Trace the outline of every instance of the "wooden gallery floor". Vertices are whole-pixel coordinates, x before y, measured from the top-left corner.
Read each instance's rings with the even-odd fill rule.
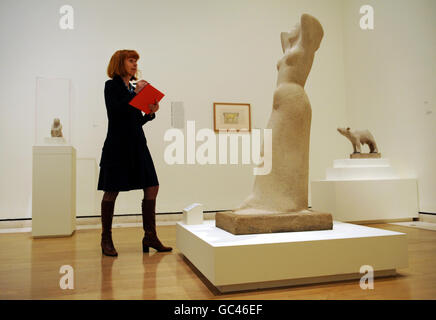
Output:
[[[79,230],[70,238],[32,239],[30,233],[0,234],[0,299],[436,299],[436,232],[432,231],[384,224],[370,226],[407,233],[408,238],[409,268],[398,270],[398,276],[374,280],[374,290],[361,290],[358,280],[318,285],[312,285],[226,294],[219,294],[176,249],[171,253],[157,253],[153,250],[145,255],[141,251],[142,232],[141,228],[117,228],[113,230],[115,245],[120,255],[116,258],[103,257],[100,248],[100,230]],[[74,271],[74,289],[61,289],[59,283],[62,276],[59,269],[64,265],[71,265]],[[176,247],[176,235],[175,226],[158,226],[158,232],[162,241],[166,244]]]

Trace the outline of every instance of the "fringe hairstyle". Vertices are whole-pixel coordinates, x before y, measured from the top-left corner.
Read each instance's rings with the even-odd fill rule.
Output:
[[[109,64],[107,68],[107,74],[112,80],[115,75],[118,75],[122,77],[126,76],[128,74],[125,68],[124,62],[126,59],[133,58],[137,60],[139,59],[139,54],[134,50],[117,50],[112,56],[110,60]],[[137,80],[137,74],[136,74],[129,80]]]

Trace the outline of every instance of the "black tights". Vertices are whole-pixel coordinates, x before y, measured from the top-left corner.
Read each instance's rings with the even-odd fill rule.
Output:
[[[158,185],[156,186],[148,187],[144,189],[143,188],[144,195],[144,199],[147,200],[155,200],[158,192],[159,187]],[[118,191],[105,191],[103,196],[102,201],[112,202],[116,202],[115,201],[119,193]]]

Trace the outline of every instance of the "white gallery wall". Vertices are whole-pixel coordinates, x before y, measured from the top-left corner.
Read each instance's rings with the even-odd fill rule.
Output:
[[[98,215],[100,194],[95,192],[96,169],[108,126],[103,96],[106,67],[111,56],[116,49],[133,48],[140,53],[139,67],[142,71],[142,76],[166,94],[156,119],[144,126],[161,185],[157,207],[158,212],[179,212],[191,202],[205,203],[205,210],[229,209],[240,203],[250,192],[253,179],[252,168],[246,165],[166,165],[163,157],[165,148],[169,143],[163,140],[165,131],[171,127],[170,114],[171,101],[184,101],[186,120],[195,120],[197,129],[213,127],[213,102],[242,102],[251,104],[253,128],[264,128],[268,120],[276,78],[276,62],[281,56],[280,32],[289,30],[305,11],[319,18],[325,29],[326,35],[306,87],[313,107],[311,175],[321,177],[330,160],[342,156],[346,150],[344,144],[330,145],[336,134],[334,128],[345,121],[344,75],[342,49],[342,1],[254,1],[250,0],[226,1],[163,1],[74,1],[68,2],[74,9],[74,30],[61,30],[59,26],[61,1],[2,1],[0,13],[2,52],[0,62],[4,76],[0,79],[1,101],[1,146],[0,219],[31,217],[31,150],[34,139],[35,95],[35,77],[69,78],[72,82],[72,143],[77,150],[78,162],[78,215]],[[116,207],[116,214],[139,213],[142,190],[119,194]],[[94,205],[90,193],[96,193]]]
[[[251,103],[252,128],[265,128],[270,113],[277,72],[276,63],[281,56],[280,32],[290,30],[302,13],[310,13],[319,19],[326,31],[305,88],[313,105],[310,156],[310,179],[322,179],[334,159],[346,158],[352,146],[335,131],[337,126],[349,125],[372,130],[381,147],[381,151],[405,174],[415,174],[419,177],[421,210],[436,212],[434,160],[434,79],[429,68],[434,68],[434,22],[421,20],[420,13],[430,16],[430,1],[400,1],[399,12],[388,13],[388,7],[398,1],[373,1],[376,12],[376,29],[367,34],[358,29],[360,1],[324,0],[297,1],[287,0],[258,1],[254,0],[217,1],[213,0],[105,1],[68,1],[74,9],[74,30],[59,29],[60,7],[68,3],[61,1],[0,1],[0,65],[3,75],[0,80],[0,219],[31,218],[32,145],[35,139],[35,91],[36,77],[72,79],[72,119],[71,142],[77,150],[77,207],[79,216],[98,215],[101,193],[95,190],[101,152],[107,129],[107,121],[103,95],[107,63],[117,49],[136,49],[141,56],[139,64],[143,77],[166,94],[155,120],[145,125],[144,129],[156,167],[160,183],[157,212],[179,212],[191,202],[202,202],[207,210],[230,209],[239,204],[250,192],[254,176],[250,165],[166,165],[163,152],[170,143],[163,140],[164,134],[171,126],[171,101],[183,101],[185,108],[185,120],[195,120],[197,131],[202,128],[213,128],[213,102]],[[397,27],[408,31],[416,48],[395,58],[407,57],[407,67],[390,55],[370,46],[372,40],[387,50],[391,47],[388,42],[395,33],[395,43],[401,50],[401,34],[396,34]],[[142,191],[121,192],[116,205],[116,214],[139,213]],[[410,30],[401,25],[411,9],[415,10]],[[386,29],[379,30],[378,5],[386,17]],[[426,31],[429,38],[415,39],[411,34],[416,31]],[[381,74],[381,69],[389,66],[392,74]],[[408,135],[415,129],[420,133],[414,132],[417,142]],[[389,92],[381,90],[380,85],[389,86]],[[433,24],[433,29],[424,29],[426,23]],[[399,78],[403,76],[408,81],[406,86]],[[421,83],[420,75],[427,76]],[[47,123],[47,136],[51,127]]]
[[[436,1],[432,0],[351,0],[344,2],[344,42],[347,118],[351,127],[364,129],[368,128],[374,135],[383,157],[389,158],[393,167],[401,177],[414,177],[418,178],[419,208],[421,212],[436,213],[436,18]],[[366,4],[374,7],[374,30],[363,31],[359,25],[359,8]]]

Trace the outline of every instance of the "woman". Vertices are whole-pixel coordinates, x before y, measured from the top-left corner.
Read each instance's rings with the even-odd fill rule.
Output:
[[[143,88],[148,84],[144,79],[137,82],[136,88],[130,84],[131,79],[136,81],[138,53],[133,50],[119,50],[114,53],[108,65],[107,73],[111,80],[106,80],[104,94],[108,119],[108,130],[101,157],[98,190],[103,190],[104,194],[101,204],[102,233],[101,244],[103,254],[109,256],[118,256],[113,244],[111,232],[115,201],[120,191],[126,191],[138,189],[143,189],[144,195],[142,202],[142,212],[144,235],[142,242],[144,252],[149,252],[149,246],[159,251],[172,251],[171,247],[164,246],[159,240],[156,233],[155,216],[155,207],[159,184],[153,163],[142,127],[145,123],[155,118],[155,112],[160,108],[158,103],[150,105],[151,113],[143,115],[141,111],[129,105],[132,98]]]

